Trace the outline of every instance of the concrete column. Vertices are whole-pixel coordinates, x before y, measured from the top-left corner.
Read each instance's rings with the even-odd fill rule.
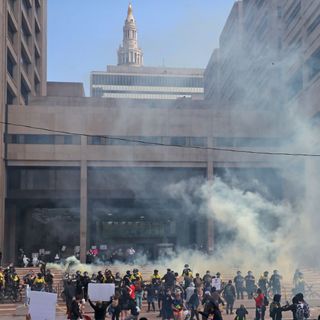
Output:
[[[214,222],[213,217],[208,217],[207,220],[207,251],[209,254],[213,252],[214,248]],[[214,154],[213,150],[208,150],[207,155],[207,179],[211,184],[213,181],[214,175],[214,171],[213,164]],[[212,137],[208,137],[208,147],[213,147],[214,143],[213,135]]]
[[[214,249],[214,222],[213,218],[209,217],[207,219],[207,249],[208,253],[212,253]],[[207,178],[209,182],[209,183],[213,182],[213,161],[208,161],[207,164]]]
[[[87,161],[85,160],[81,160],[80,175],[80,261],[84,264],[86,260],[87,244],[87,236],[88,224],[87,209],[88,205],[87,194]]]
[[[1,163],[0,166],[0,250],[2,253],[4,259],[5,253],[5,248],[4,250],[5,240],[5,168],[4,163]],[[2,159],[1,160],[1,162],[5,162]]]

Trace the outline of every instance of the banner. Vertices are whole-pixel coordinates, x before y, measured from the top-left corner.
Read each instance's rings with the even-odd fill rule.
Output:
[[[95,301],[110,301],[111,297],[115,294],[115,285],[113,284],[90,283],[89,283],[88,290],[88,295],[90,300]]]
[[[29,313],[31,317],[32,320],[55,320],[56,318],[56,310],[57,298],[57,294],[51,293],[34,291],[30,291],[28,294],[29,298]]]

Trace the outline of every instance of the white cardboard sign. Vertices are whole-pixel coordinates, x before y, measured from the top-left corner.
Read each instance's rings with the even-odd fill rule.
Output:
[[[111,297],[115,294],[115,284],[111,283],[109,284],[93,283],[89,283],[88,288],[88,295],[91,301],[110,301]]]
[[[56,310],[57,298],[57,294],[51,293],[34,291],[30,291],[29,294],[29,313],[31,317],[32,320],[55,320],[56,318]]]

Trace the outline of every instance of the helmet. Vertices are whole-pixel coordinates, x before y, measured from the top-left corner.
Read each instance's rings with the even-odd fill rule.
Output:
[[[154,272],[156,275],[158,272],[158,270],[155,269]]]
[[[186,264],[185,263],[184,268],[189,268],[189,266],[190,265]]]

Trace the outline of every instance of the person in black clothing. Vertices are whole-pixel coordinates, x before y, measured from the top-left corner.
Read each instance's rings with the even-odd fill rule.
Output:
[[[76,274],[75,278],[76,284],[76,296],[78,299],[82,299],[83,297],[83,276],[82,276],[80,271],[77,271]]]
[[[73,298],[75,297],[76,291],[75,285],[73,284],[71,279],[69,278],[66,283],[64,287],[64,292],[66,300],[66,302],[67,312],[69,313],[71,309],[71,306]]]
[[[170,288],[168,289],[173,289],[175,282],[176,279],[174,273],[170,270],[172,269],[167,269],[167,273],[163,276],[161,280],[163,280],[165,285],[165,286],[166,289]]]
[[[70,313],[69,311],[70,316],[70,320],[74,320],[83,319],[80,310],[79,305],[75,297],[73,297],[70,307]]]
[[[235,278],[234,279],[235,286],[237,295],[237,299],[244,299],[244,293],[243,295],[244,289],[244,280],[245,280],[243,276],[241,275],[241,271],[237,271],[237,274]]]
[[[46,283],[46,287],[48,292],[52,292],[53,290],[53,278],[54,278],[50,270],[48,268],[44,277],[45,283]]]
[[[198,309],[200,303],[198,294],[198,290],[196,289],[194,289],[194,293],[191,296],[188,302],[188,307],[190,308],[191,312],[191,318],[189,319],[193,320],[195,315],[196,317],[196,319],[199,320],[199,316]]]
[[[226,313],[229,314],[233,314],[233,307],[236,295],[235,288],[232,283],[232,280],[229,280],[228,284],[226,286],[223,291],[223,296],[226,302]]]
[[[91,281],[90,276],[89,278],[88,272],[84,272],[82,279],[82,283],[83,289],[84,299],[87,300],[88,298],[88,286]]]
[[[173,319],[173,312],[172,307],[173,299],[170,290],[166,290],[165,294],[163,295],[161,311],[160,313],[163,320],[168,319]]]
[[[88,300],[90,305],[94,310],[94,319],[97,320],[104,320],[106,316],[106,312],[108,307],[111,303],[113,301],[103,302],[98,301],[95,305],[89,298]]]
[[[269,313],[270,311],[270,316],[272,319],[273,320],[281,320],[282,318],[282,309],[280,304],[281,296],[280,294],[275,294],[273,300],[274,301],[270,304]]]
[[[248,315],[248,311],[247,310],[242,303],[239,308],[236,311],[236,320],[244,320],[246,319],[246,315]]]

